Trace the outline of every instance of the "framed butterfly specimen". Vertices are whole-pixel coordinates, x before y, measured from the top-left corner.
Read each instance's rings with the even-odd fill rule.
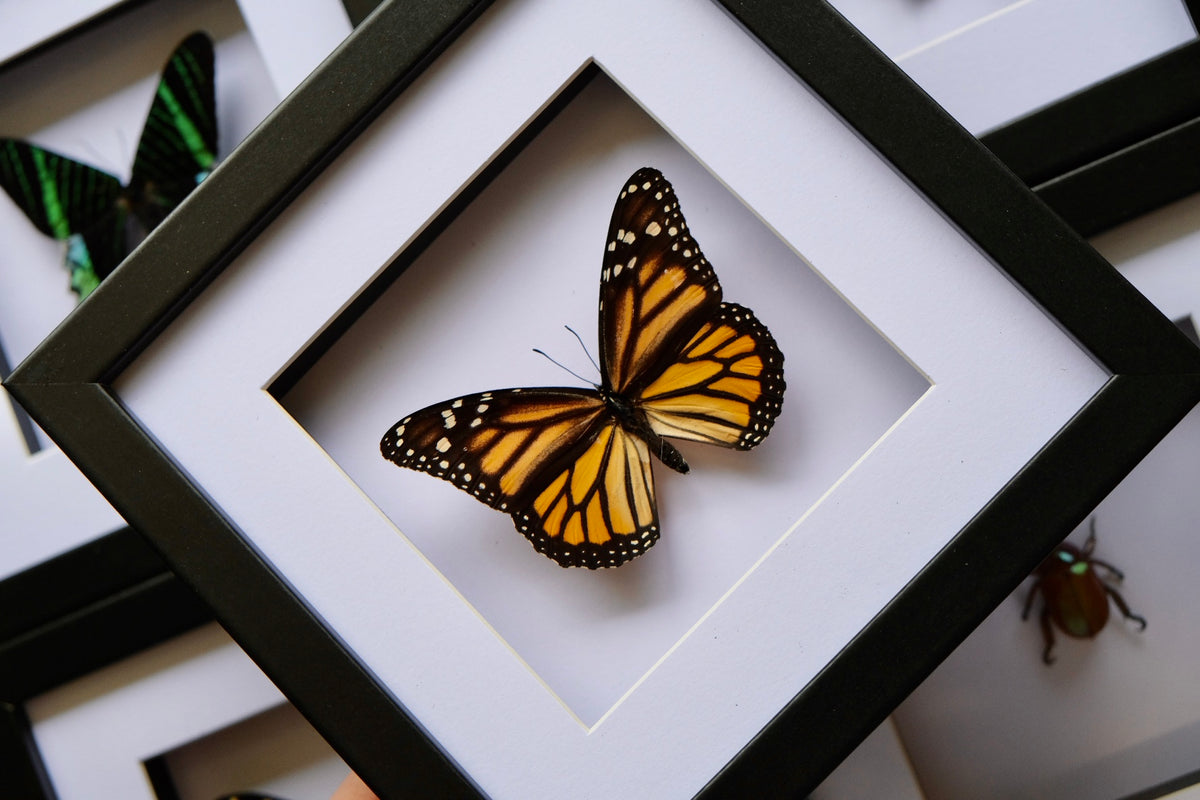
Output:
[[[527,2],[387,3],[246,142],[7,384],[110,495],[381,796],[524,797],[730,797],[804,794],[988,612],[1200,393],[1196,353],[1018,181],[825,3]],[[653,416],[643,402],[657,380],[696,386],[704,369],[672,368],[703,324],[724,325],[719,302],[684,324],[661,360],[641,330],[673,331],[649,292],[672,298],[669,264],[636,289],[626,270],[653,218],[623,228],[635,239],[602,277],[601,385],[520,407],[520,392],[473,395],[477,388],[554,385],[531,371],[505,384],[506,364],[495,362],[513,334],[472,316],[479,305],[546,317],[549,279],[579,285],[579,314],[596,314],[593,263],[564,267],[554,241],[609,214],[616,183],[647,162],[721,200],[688,205],[711,256],[719,252],[708,209],[735,206],[748,220],[733,227],[745,265],[720,277],[762,317],[788,357],[788,415],[754,455],[695,446],[693,484],[714,477],[705,536],[736,549],[744,528],[763,540],[711,594],[687,583],[733,559],[699,559],[671,533],[634,567],[594,576],[549,569],[508,532],[454,564],[516,554],[527,598],[501,626],[425,548],[418,525],[394,513],[387,486],[419,486],[433,522],[464,529],[469,548],[480,544],[470,525],[495,513],[459,496],[458,483],[397,472],[374,446],[385,435],[462,456],[431,468],[463,475],[476,457],[520,512],[583,544],[594,531],[650,530],[637,501],[657,498],[670,532],[679,518],[666,487],[631,490],[630,471],[651,463],[680,429]],[[897,376],[928,375],[925,387],[827,479],[807,468],[817,434],[857,431],[847,376],[862,372],[849,344],[818,321],[844,312],[895,356]],[[528,635],[543,617],[582,598],[607,613],[594,629],[569,617],[580,636],[613,634],[611,651],[637,652],[636,671],[605,684],[600,712],[583,716],[554,689],[577,664],[560,637]],[[348,459],[293,410],[285,376],[295,385],[344,343],[360,385],[328,383],[314,403],[358,435]],[[522,461],[534,417],[551,406],[596,438],[543,475]],[[658,127],[658,136],[580,107],[589,70],[598,70]],[[785,256],[748,293],[736,286],[760,255],[743,242],[761,233]],[[443,347],[454,340],[478,344],[466,363],[488,370],[485,386],[465,386]],[[427,257],[470,249],[483,268],[433,270]],[[473,421],[520,426],[467,453]],[[595,196],[580,227],[561,225],[557,206]],[[395,434],[398,418],[443,397],[435,417]],[[617,479],[626,496],[603,503],[592,479]],[[140,319],[109,313],[121,298],[146,300]],[[580,131],[601,132],[582,153],[559,146]],[[515,595],[508,570],[473,570]],[[724,503],[724,492],[762,491],[763,502]],[[403,318],[377,312],[397,295],[410,299]],[[809,309],[796,287],[817,284],[825,291]],[[220,216],[217,235],[199,236],[194,222]],[[653,612],[677,607],[679,624],[658,625]],[[607,677],[616,657],[600,651],[593,660]],[[647,14],[672,21],[668,26],[629,25]],[[994,553],[986,574],[960,568]],[[649,311],[649,326],[612,325],[632,318]],[[354,414],[362,397],[385,414]],[[403,343],[385,339],[394,327],[412,335]],[[700,414],[700,431],[724,428]],[[618,443],[635,455],[613,461]]]
[[[601,383],[592,390],[572,388],[510,389],[479,393],[432,405],[400,420],[380,441],[381,454],[398,465],[444,478],[493,508],[511,513],[518,530],[541,552],[565,567],[616,567],[645,552],[660,536],[650,455],[677,472],[688,473],[687,463],[668,437],[748,450],[763,442],[781,410],[784,390],[783,357],[767,328],[747,308],[722,301],[722,290],[714,271],[690,233],[671,185],[656,168],[642,168],[624,183],[610,221],[601,274],[599,309]]]
[[[196,32],[185,39],[172,54],[164,68],[137,148],[129,183],[124,185],[114,176],[96,168],[22,140],[0,137],[0,185],[40,232],[66,243],[66,264],[70,273],[70,286],[82,300],[210,173],[217,153],[213,44],[207,34]]]

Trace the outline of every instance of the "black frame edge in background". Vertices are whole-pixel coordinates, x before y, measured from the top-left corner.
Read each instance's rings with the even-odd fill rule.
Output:
[[[1200,54],[1200,40],[1195,40],[982,135],[979,139],[1082,236],[1091,237],[1200,190]],[[1194,21],[1200,0],[1188,4]]]
[[[343,6],[346,12],[352,26],[356,28],[379,6],[382,0],[341,0]]]
[[[0,581],[0,608],[5,612],[0,618],[0,666],[6,661],[3,656],[23,637],[36,636],[36,631],[128,591],[171,575],[165,563],[143,538],[127,527],[98,538]]]
[[[1119,800],[1159,800],[1182,790],[1200,785],[1200,769],[1199,769],[1124,797]]]
[[[1200,191],[1200,117],[1082,167],[1033,187],[1036,194],[1040,197],[1082,236],[1091,237]]]
[[[4,60],[0,60],[0,70],[6,70],[14,66],[39,57],[45,53],[107,21],[120,16],[153,0],[118,0],[112,6],[65,29]]]
[[[143,768],[151,785],[156,800],[180,800],[178,790],[168,767],[165,755],[160,754],[143,762]]]
[[[3,767],[3,782],[0,786],[0,796],[8,800],[58,800],[31,736],[29,722],[21,704],[0,701],[0,763]]]
[[[1184,4],[1187,10],[1189,16],[1195,29],[1200,33],[1200,0],[1184,0]]]
[[[0,70],[6,70],[11,67],[39,57],[46,52],[93,28],[154,0],[118,0],[114,5],[10,57],[0,61]],[[357,27],[383,0],[340,0],[352,27]]]
[[[1005,169],[827,5],[809,0],[786,9],[772,0],[727,0],[727,8],[937,205],[1115,374],[1101,391],[880,615],[700,793],[706,798],[753,796],[813,788],[1036,564],[1200,397],[1200,354],[1168,321],[1052,216]],[[450,11],[424,3],[386,5],[231,157],[250,169],[218,171],[11,376],[8,386],[134,525],[155,535],[156,545],[204,592],[235,637],[356,770],[385,797],[480,796],[476,787],[371,678],[256,555],[112,396],[106,382],[377,114],[485,5],[460,0]],[[196,270],[154,270],[169,247]],[[975,604],[964,618],[960,592],[965,581]],[[863,692],[861,678],[870,674],[874,691]],[[878,670],[881,651],[888,657],[888,671]],[[1115,308],[1126,313],[1102,316],[1096,310]],[[129,313],[104,313],[113,304]]]
[[[982,135],[979,139],[1029,185],[1040,184],[1200,116],[1200,40],[1194,40]]]
[[[52,779],[46,773],[31,732],[23,704],[38,695],[212,620],[211,611],[165,568],[161,560],[138,535],[126,529],[75,549],[0,582],[0,608],[4,608],[0,631],[0,764],[4,764],[0,782],[0,797],[18,800],[56,800]]]

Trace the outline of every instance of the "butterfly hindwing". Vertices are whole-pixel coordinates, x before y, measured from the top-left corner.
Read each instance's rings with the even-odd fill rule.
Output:
[[[603,426],[543,481],[544,486],[527,506],[513,515],[518,530],[526,536],[537,550],[565,567],[605,568],[618,566],[644,552],[660,538],[649,449],[645,441],[626,430],[610,418]]]
[[[614,208],[604,252],[600,290],[600,343],[601,365],[610,388],[623,395],[635,392],[639,385],[662,369],[700,326],[721,305],[721,288],[712,268],[689,233],[671,184],[656,169],[641,168],[626,182]]]
[[[153,229],[212,169],[217,153],[217,129],[215,107],[214,59],[212,40],[204,33],[194,33],[178,46],[164,68],[138,146],[133,167],[130,188],[133,196],[141,195],[140,201],[132,205],[147,231]]]
[[[95,168],[54,152],[20,140],[0,139],[0,184],[32,223],[44,234],[68,243],[67,263],[71,273],[71,286],[84,297],[117,264],[123,255],[124,208],[118,203],[123,188],[115,177]]]
[[[115,177],[52,151],[18,140],[0,138],[0,184],[30,220],[43,234],[65,241],[71,234],[82,232],[88,222],[110,212],[121,192],[120,183]]]
[[[645,414],[651,427],[658,435],[702,442],[745,450],[754,447],[765,438],[781,410],[784,390],[783,357],[769,331],[747,308],[731,303],[722,303],[717,313],[701,325],[672,364],[640,390],[638,406]]]

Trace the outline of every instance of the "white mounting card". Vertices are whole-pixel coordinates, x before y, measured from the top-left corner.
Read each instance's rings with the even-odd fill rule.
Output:
[[[1104,383],[1107,374],[870,147],[716,6],[661,0],[652,13],[674,21],[667,31],[623,24],[648,12],[645,3],[594,4],[525,0],[490,9],[247,248],[115,382],[115,394],[285,580],[490,796],[690,797],[825,666]],[[560,328],[571,323],[590,342],[604,233],[617,191],[634,169],[649,164],[664,169],[730,300],[747,305],[775,331],[786,358],[788,393],[775,431],[751,453],[687,451],[694,475],[660,475],[664,540],[628,567],[604,572],[564,571],[529,548],[507,519],[430,477],[397,470],[378,456],[378,440],[394,422],[419,406],[468,391],[564,383],[560,372],[526,352],[535,345],[561,354],[576,346]],[[266,388],[582,70],[602,71],[442,234],[316,367],[281,404]]]

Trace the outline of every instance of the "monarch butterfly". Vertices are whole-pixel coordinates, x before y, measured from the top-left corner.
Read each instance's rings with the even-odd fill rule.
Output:
[[[781,410],[784,388],[783,357],[766,327],[746,307],[724,302],[718,278],[688,230],[671,185],[656,169],[644,168],[630,176],[618,198],[611,219],[601,273],[599,309],[601,383],[593,388],[516,388],[469,395],[427,407],[398,421],[380,441],[382,456],[398,465],[425,472],[450,482],[491,507],[511,514],[518,530],[540,551],[564,567],[613,568],[645,552],[660,536],[650,455],[681,474],[690,470],[681,453],[665,437],[676,438],[747,450],[764,440]]]
[[[207,34],[193,33],[178,46],[164,68],[137,149],[129,185],[123,186],[115,176],[19,139],[0,138],[0,184],[40,232],[67,243],[66,265],[70,271],[70,285],[82,301],[123,259],[133,247],[164,219],[210,171],[215,160],[216,144],[213,45]]]

